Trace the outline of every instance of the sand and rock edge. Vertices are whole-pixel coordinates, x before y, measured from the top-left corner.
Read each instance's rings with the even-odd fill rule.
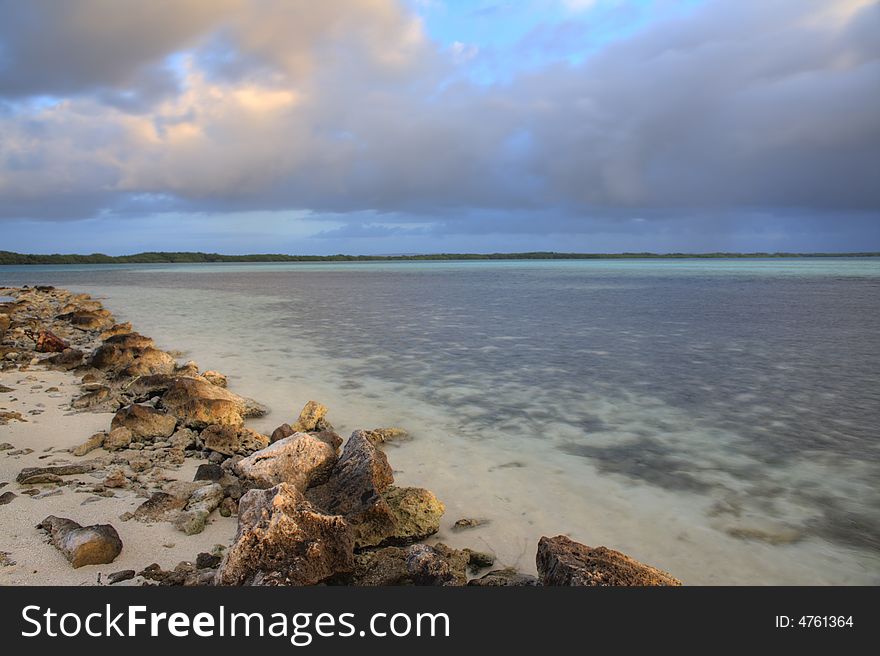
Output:
[[[152,339],[117,321],[98,299],[49,286],[0,288],[0,295],[15,299],[0,305],[0,371],[62,370],[78,377],[80,389],[68,407],[75,412],[114,412],[108,428],[83,438],[62,460],[46,466],[21,468],[14,483],[1,480],[0,506],[13,503],[20,494],[42,499],[67,486],[108,497],[124,490],[144,499],[132,511],[83,527],[75,517],[48,516],[30,530],[45,535],[46,548],[57,548],[72,568],[113,562],[125,547],[114,525],[123,522],[168,523],[184,535],[199,535],[217,514],[238,519],[234,540],[165,571],[157,563],[111,573],[106,580],[111,584],[140,577],[145,585],[459,585],[494,586],[575,585],[681,585],[673,576],[606,547],[589,547],[562,536],[540,538],[536,556],[538,578],[509,569],[492,569],[493,555],[424,541],[437,532],[445,507],[428,489],[396,486],[383,444],[408,437],[400,428],[357,429],[345,442],[333,429],[324,406],[311,400],[295,419],[266,436],[245,426],[246,419],[265,415],[267,408],[228,389],[225,374],[201,370],[195,362],[179,363],[174,354],[157,348]],[[182,466],[189,458],[200,461],[191,481],[173,479],[165,474]],[[0,410],[0,425],[27,420],[18,412]],[[27,444],[0,444],[7,457],[28,452]],[[463,518],[454,524],[457,531],[478,525],[481,520]],[[0,552],[0,568],[15,555]],[[84,474],[99,483],[83,481]]]

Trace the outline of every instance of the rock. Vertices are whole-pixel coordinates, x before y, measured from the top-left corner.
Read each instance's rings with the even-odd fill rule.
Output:
[[[127,324],[129,330],[120,331],[103,339],[105,345],[107,345],[123,349],[146,348],[155,346],[154,340],[138,333],[130,331],[131,323]],[[110,330],[107,332],[114,332]]]
[[[310,504],[294,486],[283,483],[267,490],[251,490],[240,499],[239,524],[236,540],[227,552],[217,571],[216,583],[226,585],[313,585],[326,580],[335,575],[351,571],[354,567],[353,542],[349,528],[343,518],[325,514]]]
[[[110,524],[103,524],[84,527],[70,519],[48,516],[38,526],[49,533],[52,544],[61,551],[75,569],[86,565],[105,564],[112,563],[121,551],[123,544],[116,530]]]
[[[467,586],[479,586],[490,587],[513,586],[521,587],[528,586],[541,586],[540,582],[536,577],[518,572],[512,568],[491,571],[480,578],[469,580]]]
[[[495,556],[489,553],[476,551],[466,548],[462,550],[468,557],[468,567],[472,570],[478,570],[490,567],[495,564]]]
[[[314,401],[308,401],[301,412],[298,419],[291,427],[294,432],[302,432],[319,431],[331,428],[330,424],[326,422],[325,417],[328,410],[325,406]]]
[[[461,586],[466,584],[467,555],[462,552],[450,548],[442,544],[432,546],[417,544],[407,548],[406,562],[407,570],[411,580],[417,585],[444,586]]]
[[[355,533],[356,547],[377,546],[376,537],[393,534],[396,518],[382,494],[393,482],[393,473],[385,455],[369,439],[366,431],[355,431],[350,437],[327,483],[314,488],[309,493],[309,499],[319,507],[331,513],[343,515]]]
[[[399,428],[390,427],[388,428],[378,428],[367,431],[372,441],[378,445],[391,442],[407,441],[407,440],[411,439],[407,431]]]
[[[52,332],[47,330],[41,330],[36,333],[26,330],[25,334],[35,341],[35,351],[42,353],[60,353],[69,348],[69,343],[64,340]]]
[[[147,401],[156,396],[160,396],[166,392],[176,379],[175,376],[166,374],[152,374],[154,375],[143,376],[133,379],[123,387],[124,393],[139,402]]]
[[[209,382],[214,385],[222,388],[226,388],[228,384],[227,378],[224,374],[211,370],[203,372],[202,377],[204,378]]]
[[[169,440],[172,448],[182,450],[188,450],[196,447],[197,441],[197,434],[189,428],[180,428],[173,434]]]
[[[9,552],[0,551],[0,567],[10,567],[15,565],[16,563],[10,556]]]
[[[128,480],[122,470],[118,468],[115,468],[108,472],[103,481],[103,485],[107,488],[122,488],[128,484]]]
[[[115,572],[108,575],[107,578],[108,584],[112,585],[121,582],[132,579],[136,576],[135,570],[124,570]]]
[[[82,464],[78,465],[66,465],[43,467],[30,467],[22,469],[15,480],[22,485],[28,485],[47,482],[61,482],[61,476],[83,474],[93,470],[93,465],[89,464]]]
[[[104,330],[113,324],[113,319],[111,314],[106,310],[81,310],[60,315],[56,318],[68,321],[71,325],[82,330]]]
[[[267,411],[264,407],[254,401],[238,396],[223,388],[211,384],[205,380],[185,377],[178,377],[172,382],[161,398],[161,405],[170,413],[180,418],[185,426],[200,430],[212,424],[238,426],[243,425],[243,418],[247,417],[260,416]]]
[[[350,577],[344,583],[359,586],[392,586],[412,584],[407,566],[407,549],[392,546],[356,554],[354,569]]]
[[[195,377],[199,375],[199,368],[198,364],[194,361],[190,360],[183,365],[179,366],[175,369],[175,375],[182,376]]]
[[[136,438],[170,437],[174,432],[177,421],[175,417],[145,405],[133,404],[118,410],[111,423],[111,428],[127,427]]]
[[[127,426],[119,426],[110,431],[105,438],[102,445],[109,451],[116,451],[128,447],[133,441],[134,437],[132,432]]]
[[[488,524],[490,520],[486,519],[468,518],[458,519],[453,525],[451,530],[457,532],[477,527]]]
[[[98,338],[104,341],[111,337],[122,334],[132,332],[132,326],[130,322],[124,322],[126,323],[115,324],[100,334]]]
[[[199,464],[194,477],[193,481],[217,481],[224,477],[224,470],[218,465],[213,463]]]
[[[128,338],[132,343],[148,339],[134,333],[130,333],[112,337],[96,350],[90,361],[90,365],[97,369],[114,373],[121,377],[147,376],[157,374],[172,374],[177,364],[171,355],[150,345],[144,346],[127,346],[121,341]]]
[[[108,409],[110,405],[118,407],[118,402],[116,401],[110,388],[106,386],[101,385],[76,398],[71,404],[74,409],[99,409],[101,410]]]
[[[173,521],[186,506],[188,501],[187,497],[162,491],[154,493],[136,509],[132,512],[127,512],[120,516],[123,522],[132,519],[145,522]]]
[[[269,438],[249,428],[224,425],[208,425],[200,435],[206,449],[229,456],[236,454],[247,455],[264,448],[269,444]]]
[[[565,536],[561,535],[553,538],[543,537],[539,541],[536,559],[539,576],[544,586],[679,586],[681,582],[666,572],[641,563],[620,552],[612,550],[602,546],[593,548],[576,542]]]
[[[285,423],[280,426],[274,430],[270,437],[270,443],[274,443],[280,440],[290,436],[294,434],[294,432],[290,425]]]
[[[204,530],[207,519],[211,512],[218,507],[223,497],[223,487],[215,483],[196,489],[191,495],[183,512],[178,515],[174,522],[176,528],[188,535],[200,533]]]
[[[55,368],[66,370],[71,370],[83,364],[84,354],[81,350],[73,348],[65,348],[64,350],[42,361]]]
[[[155,348],[135,349],[136,354],[132,361],[118,372],[119,377],[131,377],[158,374],[170,374],[175,370],[176,363],[173,357],[167,352]]]
[[[382,522],[375,526],[368,523],[359,525],[354,528],[356,539],[359,545],[405,544],[426,538],[439,530],[440,519],[445,511],[445,506],[428,490],[410,487],[400,488],[391,485],[382,495],[393,515],[391,527]]]
[[[102,447],[105,441],[106,433],[102,432],[99,432],[94,434],[83,443],[72,450],[72,454],[80,457],[85,455],[94,450]]]
[[[314,485],[326,480],[337,460],[336,449],[326,442],[306,433],[295,433],[290,436],[277,441],[239,461],[235,468],[237,474],[252,481],[259,487],[267,488],[282,483],[292,484],[301,492]]]
[[[196,558],[196,567],[199,569],[203,569],[207,568],[214,569],[218,567],[221,560],[221,556],[205,552],[200,552]]]
[[[18,496],[10,491],[8,491],[0,495],[0,506],[9,504]]]
[[[215,574],[214,569],[199,569],[196,564],[182,560],[172,571],[165,571],[156,563],[150,565],[138,574],[146,579],[156,581],[162,586],[196,586],[211,585]]]
[[[222,517],[230,517],[238,514],[238,505],[236,501],[228,495],[221,502],[218,511]],[[223,490],[227,492],[229,490]]]

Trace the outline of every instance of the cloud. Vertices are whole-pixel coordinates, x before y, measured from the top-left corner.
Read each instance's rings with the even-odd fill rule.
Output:
[[[134,2],[87,0],[76,3],[0,1],[0,170],[0,217],[15,219],[70,219],[169,211],[215,213],[287,210],[379,216],[368,224],[356,218],[345,237],[400,235],[382,215],[467,234],[463,221],[473,220],[473,230],[527,234],[548,225],[572,235],[618,223],[629,231],[640,216],[650,226],[674,217],[789,212],[794,208],[829,217],[880,212],[880,44],[880,7],[876,3],[826,0],[711,1],[658,17],[631,33],[609,40],[576,65],[564,58],[497,84],[476,84],[459,72],[478,52],[477,46],[431,42],[419,18],[393,0],[346,0],[333,3],[269,0]],[[558,26],[574,41],[581,23]]]

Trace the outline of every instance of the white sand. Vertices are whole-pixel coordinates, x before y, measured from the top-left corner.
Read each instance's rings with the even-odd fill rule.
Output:
[[[0,551],[7,552],[16,565],[0,567],[0,585],[95,585],[109,573],[129,569],[137,571],[154,562],[169,570],[183,560],[193,561],[199,552],[208,551],[216,544],[229,545],[234,537],[236,518],[222,518],[215,510],[202,534],[187,536],[168,523],[147,524],[132,520],[123,523],[119,518],[122,513],[132,510],[145,500],[128,490],[114,490],[116,497],[107,498],[76,491],[71,487],[60,487],[61,493],[41,498],[20,494],[25,489],[36,487],[47,492],[55,491],[56,485],[21,486],[14,480],[22,468],[88,461],[107,452],[100,448],[83,457],[74,456],[65,450],[80,444],[96,431],[108,429],[112,417],[111,413],[72,413],[68,404],[79,390],[77,377],[69,373],[36,369],[24,372],[14,371],[0,373],[0,385],[13,388],[13,392],[0,393],[0,410],[20,412],[28,422],[11,421],[6,425],[0,425],[0,443],[9,442],[17,449],[34,449],[29,455],[9,456],[10,451],[0,451],[0,483],[7,483],[0,490],[0,494],[10,491],[18,495],[10,504],[0,506]],[[83,525],[110,523],[118,531],[123,543],[122,552],[112,564],[73,568],[36,525],[49,515],[69,518]],[[177,469],[165,469],[169,478],[191,481],[200,460],[189,458]],[[65,480],[78,480],[97,484],[104,475],[103,470],[77,476],[64,476]],[[143,581],[138,577],[123,584],[138,584]],[[42,414],[29,415],[30,410],[43,410]],[[50,387],[57,387],[59,392],[46,392]]]

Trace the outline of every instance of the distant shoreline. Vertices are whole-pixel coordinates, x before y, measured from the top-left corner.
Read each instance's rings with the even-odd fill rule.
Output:
[[[701,253],[656,253],[644,252],[622,253],[571,253],[549,252],[499,253],[452,253],[401,255],[307,255],[261,254],[230,255],[196,252],[146,252],[129,255],[113,256],[98,253],[85,255],[77,254],[23,254],[0,250],[0,265],[91,264],[164,264],[187,263],[273,263],[405,261],[467,261],[518,260],[584,260],[617,259],[735,259],[802,258],[849,258],[880,257],[880,252],[821,253],[758,252],[746,253],[723,252]]]

